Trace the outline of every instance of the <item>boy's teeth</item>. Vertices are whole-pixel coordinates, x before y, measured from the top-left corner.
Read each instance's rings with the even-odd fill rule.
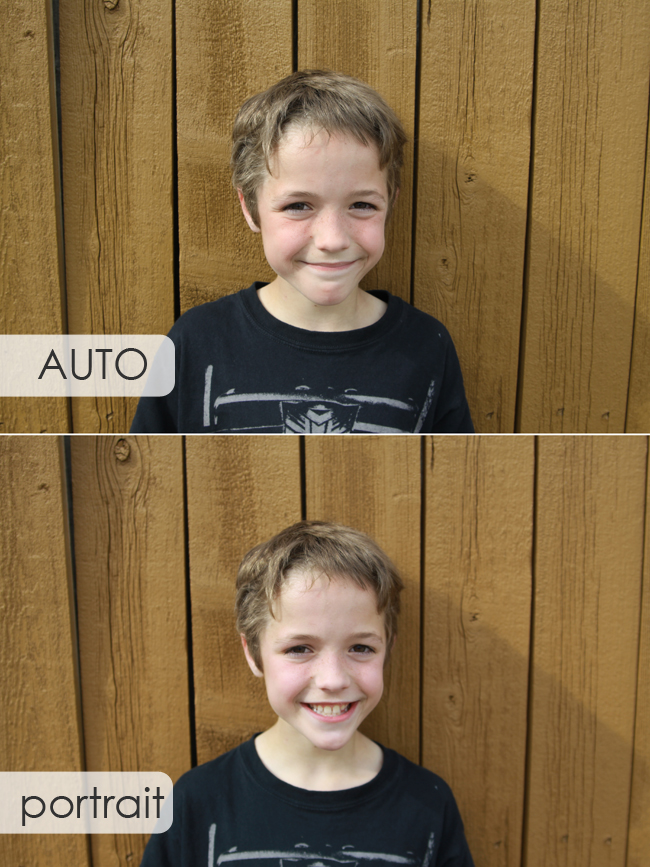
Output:
[[[322,715],[339,715],[348,711],[350,707],[350,703],[346,704],[328,705],[322,705],[310,704],[309,707],[314,711]]]

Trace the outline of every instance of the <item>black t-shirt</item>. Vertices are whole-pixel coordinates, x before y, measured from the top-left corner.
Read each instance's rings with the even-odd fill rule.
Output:
[[[176,348],[176,386],[166,398],[141,398],[131,429],[132,433],[472,433],[473,429],[458,360],[450,335],[439,321],[384,291],[373,292],[388,305],[384,315],[371,326],[344,332],[316,332],[298,328],[277,320],[264,308],[256,293],[263,283],[255,283],[247,289],[189,310],[176,322],[169,334]]]
[[[169,831],[150,836],[141,867],[218,867],[235,861],[243,867],[387,867],[392,864],[410,867],[474,867],[465,838],[462,821],[450,789],[440,777],[383,747],[384,761],[378,776],[364,785],[340,791],[308,791],[279,780],[262,764],[252,739],[233,750],[184,774],[174,788],[174,821]]]

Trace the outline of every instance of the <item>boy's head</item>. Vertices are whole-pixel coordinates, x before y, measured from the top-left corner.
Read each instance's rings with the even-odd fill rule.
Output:
[[[338,524],[316,521],[302,521],[285,529],[268,541],[256,546],[245,555],[238,572],[236,606],[238,632],[244,637],[248,651],[258,669],[262,672],[261,639],[266,627],[276,616],[283,586],[295,575],[324,576],[330,581],[349,582],[374,595],[377,612],[382,615],[385,634],[385,647],[388,654],[396,635],[399,610],[399,596],[403,583],[392,562],[376,543],[365,533]]]
[[[254,224],[260,227],[257,194],[265,179],[272,174],[273,160],[283,139],[290,130],[299,129],[312,136],[320,133],[355,140],[365,146],[375,147],[379,158],[379,168],[385,172],[388,195],[387,209],[389,214],[399,189],[404,146],[406,139],[401,123],[393,111],[378,93],[362,81],[340,73],[316,70],[304,70],[289,75],[264,92],[251,97],[241,107],[234,123],[231,163],[233,181]]]

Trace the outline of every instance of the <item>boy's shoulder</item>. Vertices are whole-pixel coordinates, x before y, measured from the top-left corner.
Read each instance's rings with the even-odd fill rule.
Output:
[[[245,289],[225,295],[211,301],[205,302],[189,308],[176,320],[169,334],[170,338],[175,333],[183,333],[188,330],[193,330],[197,327],[213,321],[221,320],[224,316],[233,315],[242,308],[244,296],[257,291],[257,286],[262,284],[255,283]]]
[[[383,747],[385,760],[394,762],[396,769],[396,775],[399,780],[400,787],[410,795],[430,805],[434,801],[443,801],[454,798],[450,787],[445,780],[434,772],[413,762],[396,751]]]
[[[247,744],[252,744],[252,741],[248,741],[214,758],[192,768],[180,776],[174,787],[174,797],[190,795],[200,795],[205,791],[214,791],[215,781],[222,779],[226,782],[238,776],[242,771],[241,754]]]

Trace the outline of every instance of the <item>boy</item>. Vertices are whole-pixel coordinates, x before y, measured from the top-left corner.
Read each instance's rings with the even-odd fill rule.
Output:
[[[242,291],[187,311],[168,334],[176,346],[176,386],[165,398],[141,398],[131,432],[330,433],[473,432],[457,356],[447,331],[438,321],[384,291],[364,292],[358,284],[384,253],[384,227],[397,198],[405,135],[398,119],[382,98],[368,85],[348,76],[325,71],[296,72],[242,105],[233,127],[232,174],[245,219],[253,232],[261,233],[266,258],[277,276],[270,284],[256,283]]]
[[[473,865],[453,795],[442,779],[363,736],[357,728],[379,702],[383,687],[383,668],[395,640],[401,581],[392,563],[374,541],[359,531],[333,524],[306,520],[290,527],[250,551],[242,562],[237,579],[237,625],[246,657],[253,674],[264,679],[269,701],[279,719],[272,727],[224,755],[185,774],[174,789],[174,823],[166,833],[151,836],[141,867],[218,867],[229,860],[279,867],[289,864],[325,867],[398,864],[416,867],[469,867]]]

